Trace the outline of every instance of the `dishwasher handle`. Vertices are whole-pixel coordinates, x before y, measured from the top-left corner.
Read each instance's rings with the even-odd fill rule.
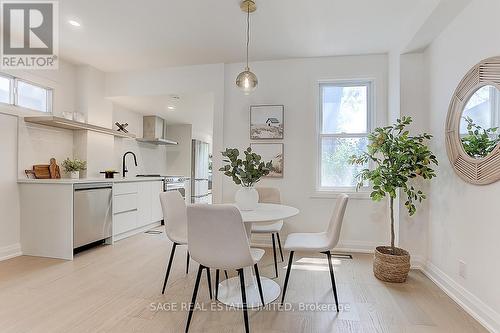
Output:
[[[112,184],[108,183],[93,183],[91,184],[75,184],[74,186],[74,190],[75,192],[78,191],[95,190],[104,189],[112,189]]]

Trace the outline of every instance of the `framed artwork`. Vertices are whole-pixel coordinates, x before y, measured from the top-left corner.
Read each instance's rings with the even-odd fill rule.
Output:
[[[284,105],[256,105],[250,107],[250,140],[271,139],[284,139]]]
[[[252,151],[261,156],[263,161],[267,162],[272,160],[273,171],[269,173],[268,178],[283,178],[284,160],[284,153],[283,155],[284,147],[284,143],[251,143]]]

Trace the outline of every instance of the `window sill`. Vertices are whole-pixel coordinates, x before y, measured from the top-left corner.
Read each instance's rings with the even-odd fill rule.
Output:
[[[355,191],[354,189],[346,188],[345,190],[341,190],[327,191],[328,190],[321,191],[317,191],[313,192],[310,196],[310,198],[317,199],[334,199],[338,198],[341,194],[346,194],[352,199],[371,200],[370,195],[371,191],[365,190]]]

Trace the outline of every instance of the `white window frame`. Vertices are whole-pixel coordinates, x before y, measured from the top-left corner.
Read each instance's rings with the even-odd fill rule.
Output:
[[[0,77],[5,78],[9,80],[9,101],[8,103],[2,102],[0,102],[0,105],[6,105],[4,106],[10,105],[14,105],[14,82],[15,78],[12,76],[7,74],[1,73],[0,72]]]
[[[50,87],[40,84],[34,82],[23,78],[19,78],[5,73],[0,72],[0,77],[5,78],[9,80],[9,103],[0,102],[0,106],[4,107],[6,108],[0,112],[20,116],[27,112],[29,113],[32,112],[46,114],[53,114],[53,99],[54,89]],[[17,92],[18,82],[23,82],[40,88],[46,91],[46,99],[47,111],[42,111],[18,105],[18,96]]]
[[[14,78],[14,87],[13,92],[14,96],[13,105],[14,105],[20,108],[25,109],[36,112],[39,112],[45,114],[52,114],[52,103],[53,89],[33,82],[25,79],[19,78]],[[22,82],[42,89],[46,91],[46,99],[47,111],[43,111],[26,107],[24,106],[20,106],[18,103],[18,82]]]
[[[322,153],[321,155],[322,141],[325,138],[356,138],[367,137],[372,131],[374,127],[376,110],[375,109],[375,79],[351,79],[349,80],[325,80],[319,81],[317,87],[318,91],[317,124],[316,138],[317,147],[316,152],[317,156],[316,165],[316,173],[315,196],[320,197],[334,195],[340,193],[356,193],[356,186],[344,186],[326,187],[321,185]],[[323,86],[335,86],[339,87],[360,86],[367,86],[367,133],[348,133],[326,134],[322,133],[323,127]],[[369,187],[365,186],[359,190],[361,197],[366,197],[369,192]]]

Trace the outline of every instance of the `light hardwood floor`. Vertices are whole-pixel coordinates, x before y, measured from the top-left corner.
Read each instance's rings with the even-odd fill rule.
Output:
[[[0,332],[118,332],[184,332],[187,314],[184,310],[166,311],[168,305],[190,302],[197,266],[192,260],[189,275],[185,275],[185,246],[177,249],[171,276],[165,296],[160,294],[171,243],[162,235],[143,234],[120,241],[113,246],[100,247],[77,255],[74,262],[25,256],[0,262]],[[271,308],[249,311],[250,328],[252,332],[486,332],[483,328],[419,271],[412,271],[406,284],[385,284],[374,278],[371,269],[371,255],[355,255],[353,260],[333,259],[340,301],[346,309],[339,314],[333,311],[300,311],[300,303],[334,304],[326,259],[321,256],[302,256],[297,252],[286,298],[296,311],[278,311]],[[210,303],[205,276],[200,285],[198,300],[205,310],[195,311],[190,332],[244,332],[242,311],[209,311],[210,307],[219,303]],[[270,277],[274,275],[272,252],[268,250],[260,266],[261,275]],[[283,285],[286,263],[279,263],[280,276],[277,282]]]

